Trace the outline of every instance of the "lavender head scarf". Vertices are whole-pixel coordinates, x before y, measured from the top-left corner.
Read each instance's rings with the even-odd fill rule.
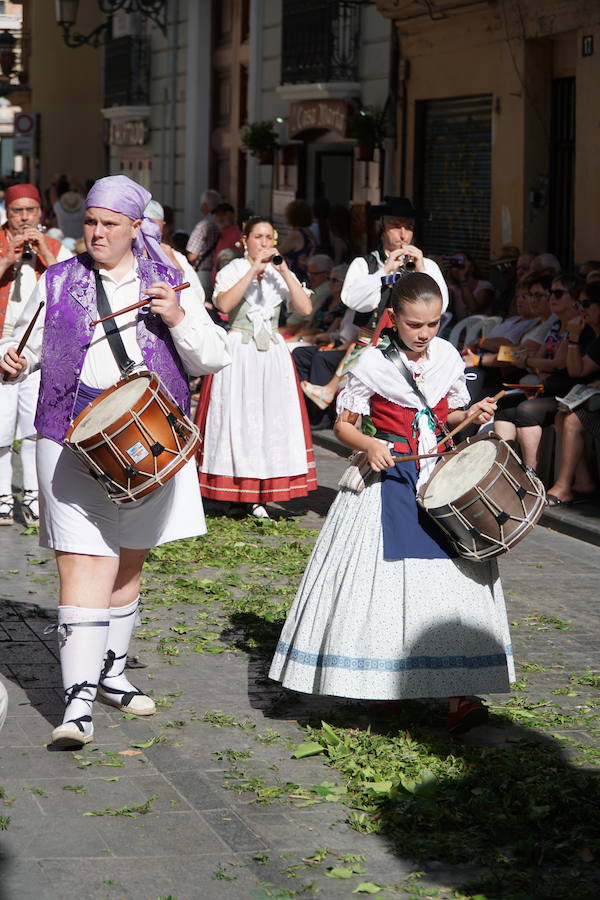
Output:
[[[142,223],[140,231],[133,243],[133,250],[141,256],[145,250],[150,258],[172,268],[172,263],[160,246],[160,239],[161,235],[159,226],[144,215],[145,209],[151,199],[151,194],[139,184],[125,175],[115,175],[101,178],[94,183],[87,196],[85,204],[86,208],[95,207],[110,210],[124,215],[133,220],[141,219]]]

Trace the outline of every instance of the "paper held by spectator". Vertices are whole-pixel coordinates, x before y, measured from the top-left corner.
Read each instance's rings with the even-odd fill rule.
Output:
[[[573,387],[564,397],[557,397],[559,411],[564,412],[570,412],[580,407],[585,404],[590,411],[595,411],[600,409],[600,389],[586,385],[578,384]]]
[[[501,345],[498,350],[497,357],[498,362],[505,362],[510,363],[519,362],[523,355],[528,352],[527,349],[520,348],[519,346]]]

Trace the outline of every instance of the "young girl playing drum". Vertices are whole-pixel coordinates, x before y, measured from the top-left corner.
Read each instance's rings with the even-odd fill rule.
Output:
[[[507,692],[514,670],[505,606],[495,561],[475,562],[459,558],[415,501],[416,490],[427,480],[436,460],[393,462],[393,456],[434,451],[445,423],[451,428],[479,409],[481,424],[491,420],[496,405],[489,398],[463,410],[469,400],[461,357],[451,344],[437,337],[443,300],[436,282],[425,273],[408,274],[395,284],[392,297],[392,350],[366,349],[338,398],[337,436],[350,448],[365,452],[373,474],[362,492],[341,488],[328,514],[279,641],[269,675],[288,688],[303,692],[376,700],[449,697],[446,725],[451,731],[463,731],[482,721],[488,712],[480,701],[468,699],[471,694]],[[360,416],[370,416],[375,436],[367,436],[355,427]]]

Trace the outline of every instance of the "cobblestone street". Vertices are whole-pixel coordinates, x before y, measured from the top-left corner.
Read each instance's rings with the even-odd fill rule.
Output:
[[[325,756],[292,759],[293,750],[306,739],[305,723],[315,714],[346,718],[359,730],[370,724],[366,705],[324,702],[286,693],[265,678],[266,656],[233,616],[226,622],[219,617],[217,593],[214,606],[152,605],[152,597],[133,651],[145,667],[133,672],[133,680],[160,700],[156,717],[138,720],[97,704],[94,742],[80,752],[51,752],[46,743],[63,710],[55,635],[43,632],[55,619],[57,577],[49,552],[37,547],[37,538],[16,527],[0,529],[0,670],[9,693],[9,714],[0,738],[1,900],[56,900],[73,895],[102,900],[199,900],[276,897],[349,897],[361,881],[380,897],[408,896],[445,897],[480,871],[475,864],[417,863],[397,851],[384,835],[359,833],[346,822],[350,809],[330,791],[329,802],[313,802],[328,792],[314,788],[343,782],[339,772],[325,764]],[[460,738],[447,739],[455,756],[473,746],[503,747],[507,755],[534,735],[562,750],[565,766],[592,771],[600,743],[594,704],[598,699],[597,661],[600,644],[598,601],[600,557],[598,548],[539,526],[531,537],[499,561],[512,629],[518,680],[513,696],[525,696],[531,705],[554,713],[540,724],[528,705],[503,728],[495,721]],[[298,523],[318,529],[345,463],[329,450],[315,448],[321,488]],[[170,633],[184,637],[193,617],[201,617],[211,633],[190,646],[160,643]],[[209,592],[213,569],[177,573]],[[237,571],[244,580],[245,551],[241,543]],[[275,552],[286,543],[271,525]],[[285,508],[295,514],[308,503],[299,500]],[[574,882],[572,898],[587,897]],[[425,872],[416,893],[414,872]],[[505,704],[509,697],[493,697],[492,705]],[[345,866],[349,876],[331,875]]]

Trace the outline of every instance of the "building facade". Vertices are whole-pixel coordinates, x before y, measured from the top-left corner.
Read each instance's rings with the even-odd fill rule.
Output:
[[[106,174],[106,152],[101,112],[102,100],[102,51],[85,46],[75,49],[68,48],[57,25],[54,4],[41,0],[24,0],[23,7],[24,28],[31,35],[29,69],[31,91],[30,110],[38,116],[39,128],[35,165],[30,165],[30,177],[44,189],[48,187],[54,174],[68,173],[83,185],[89,180]],[[96,3],[82,3],[78,18],[78,30],[87,33],[99,25],[103,18]]]
[[[252,178],[248,182],[248,202],[251,207],[273,215],[277,222],[282,222],[284,206],[297,196],[312,202],[324,196],[332,203],[363,208],[367,201],[378,202],[388,186],[385,154],[393,145],[392,130],[382,141],[382,146],[360,158],[357,140],[352,137],[352,119],[361,112],[383,116],[390,107],[390,68],[392,37],[390,25],[373,6],[347,0],[253,0],[256,40],[251,49],[251,89],[249,99],[249,122],[269,120],[276,122],[280,146],[273,166],[261,166],[252,161]],[[260,76],[252,80],[254,67]]]
[[[553,251],[565,266],[600,254],[600,187],[595,162],[600,130],[600,5],[594,0],[439,0],[429,3],[377,0],[377,7],[395,26],[398,42],[397,140],[392,171],[395,191],[410,194],[429,215],[422,225],[421,241],[430,254],[465,250],[483,260],[496,257],[505,243],[536,252]]]

